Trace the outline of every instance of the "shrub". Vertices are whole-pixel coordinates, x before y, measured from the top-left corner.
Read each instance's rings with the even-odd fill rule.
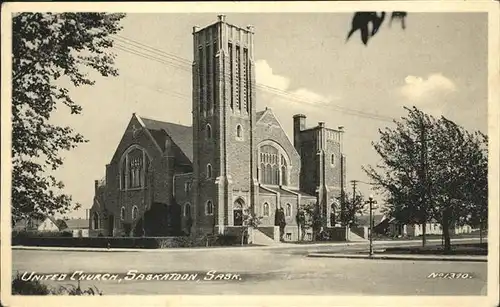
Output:
[[[16,276],[12,281],[12,294],[15,295],[68,295],[72,296],[83,295],[102,295],[103,293],[96,286],[90,287],[87,289],[81,289],[79,280],[77,285],[60,286],[56,288],[43,284],[39,281],[26,281],[21,279],[21,276],[18,272]]]
[[[38,281],[25,281],[21,279],[21,274],[20,276],[19,272],[12,282],[12,295],[47,295],[51,294],[51,288],[48,286],[43,284]]]
[[[230,234],[220,234],[222,235],[217,235],[213,238],[214,242],[210,245],[219,246],[224,246],[241,245],[241,241],[239,236]]]

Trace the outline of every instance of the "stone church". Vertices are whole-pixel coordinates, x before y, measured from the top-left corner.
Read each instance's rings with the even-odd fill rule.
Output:
[[[305,114],[294,115],[293,142],[287,136],[276,115],[271,109],[257,110],[254,56],[253,26],[239,27],[226,22],[224,15],[220,15],[216,22],[204,28],[193,27],[192,100],[192,127],[162,121],[133,114],[110,162],[106,167],[105,179],[95,182],[95,197],[91,210],[90,229],[96,234],[107,236],[153,236],[227,233],[243,224],[244,212],[250,211],[262,219],[260,229],[271,236],[278,210],[283,209],[286,225],[283,236],[284,240],[297,240],[299,235],[296,218],[299,205],[313,203],[318,206],[325,217],[324,228],[335,227],[336,200],[340,194],[341,180],[345,180],[340,168],[345,162],[341,154],[342,130],[327,128],[323,122],[307,128]],[[305,239],[311,239],[309,232]]]

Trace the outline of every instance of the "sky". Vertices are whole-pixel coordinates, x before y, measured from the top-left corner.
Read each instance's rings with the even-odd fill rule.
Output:
[[[387,21],[365,47],[356,33],[347,43],[345,39],[350,28],[352,13],[259,13],[237,14],[225,12],[227,22],[240,26],[253,25],[255,30],[256,83],[277,89],[280,94],[275,91],[257,90],[257,110],[271,108],[292,141],[292,116],[298,113],[305,114],[307,127],[313,127],[323,120],[329,128],[344,126],[344,153],[347,158],[347,180],[369,181],[361,166],[374,165],[380,160],[370,143],[378,139],[378,128],[392,127],[391,118],[399,118],[405,114],[403,107],[415,106],[435,116],[443,115],[470,130],[487,131],[487,16],[480,13],[409,13],[404,31],[396,21],[390,28]],[[192,26],[204,26],[216,22],[217,14],[128,14],[122,22],[123,28],[113,52],[117,54],[116,63],[120,76],[112,78],[96,77],[96,84],[91,87],[82,87],[71,90],[72,97],[84,108],[81,115],[70,115],[68,109],[60,108],[52,119],[55,123],[69,125],[90,140],[70,152],[63,152],[64,164],[55,174],[65,185],[65,192],[82,205],[82,209],[68,216],[83,217],[86,209],[91,207],[94,194],[94,180],[105,177],[105,165],[109,163],[131,117],[133,112],[145,117],[191,126],[191,94]],[[372,193],[368,185],[361,183],[357,188],[365,195]],[[351,192],[352,186],[348,182],[346,189]]]

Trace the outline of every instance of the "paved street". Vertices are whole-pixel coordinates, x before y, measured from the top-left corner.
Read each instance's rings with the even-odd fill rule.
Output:
[[[82,286],[95,285],[106,294],[276,294],[363,295],[477,295],[486,294],[487,262],[410,261],[390,260],[311,258],[305,256],[308,252],[319,251],[341,251],[366,249],[366,245],[357,245],[350,247],[341,244],[335,245],[270,249],[259,249],[247,248],[182,250],[155,252],[89,252],[67,251],[13,250],[13,272],[35,271],[48,273],[82,271],[89,273],[125,273],[130,270],[136,270],[140,273],[198,273],[197,281],[148,281],[144,280],[126,281],[102,281],[82,282]],[[473,275],[473,278],[452,280],[448,279],[430,279],[426,277],[433,272],[465,272]],[[223,281],[205,281],[206,272],[215,270],[221,273],[232,273],[239,274],[236,279]],[[48,284],[57,285],[55,280]],[[377,249],[384,245],[378,244]]]

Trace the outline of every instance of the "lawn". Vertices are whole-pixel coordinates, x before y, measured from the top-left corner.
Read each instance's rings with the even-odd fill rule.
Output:
[[[432,255],[479,255],[483,256],[488,254],[488,243],[472,243],[470,244],[453,244],[450,251],[445,251],[443,246],[409,247],[393,247],[387,248],[383,251],[377,253],[379,254],[409,254]]]

